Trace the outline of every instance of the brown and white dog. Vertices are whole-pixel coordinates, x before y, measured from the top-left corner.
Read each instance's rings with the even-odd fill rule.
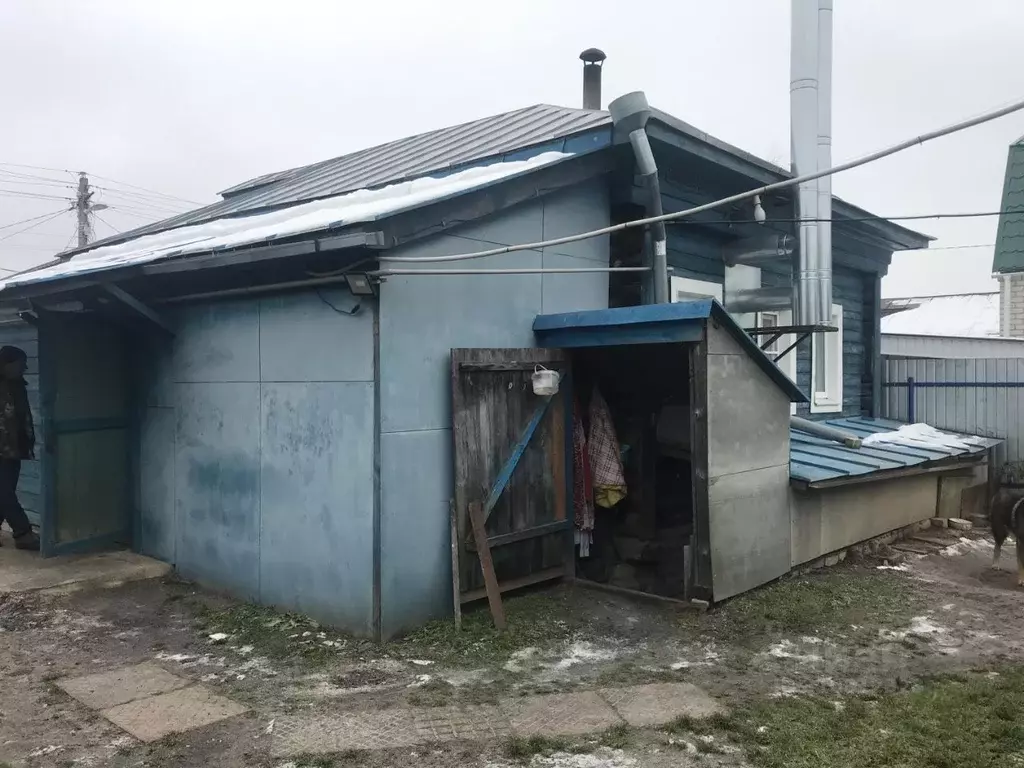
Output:
[[[1024,586],[1024,489],[1000,488],[992,498],[990,504],[989,516],[995,544],[992,567],[997,567],[1001,554],[1002,544],[1010,533],[1015,538],[1018,567],[1018,586]]]

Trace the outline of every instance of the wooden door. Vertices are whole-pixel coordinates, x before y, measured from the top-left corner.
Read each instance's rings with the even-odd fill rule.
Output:
[[[460,601],[464,603],[485,597],[483,576],[468,513],[470,503],[483,506],[488,544],[501,592],[545,581],[574,575],[573,524],[571,497],[572,468],[571,429],[572,398],[569,360],[563,349],[519,349],[455,349],[451,350],[455,492],[454,509],[458,539],[452,548],[458,552]],[[562,373],[559,392],[551,397],[534,395],[531,376],[538,365]]]

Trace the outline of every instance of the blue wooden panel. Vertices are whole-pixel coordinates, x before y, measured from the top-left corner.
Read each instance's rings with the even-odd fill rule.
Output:
[[[373,382],[367,383],[296,383],[264,384],[262,388],[262,465],[260,482],[262,519],[260,570],[260,601],[308,613],[320,620],[364,636],[372,634],[373,522]]]
[[[449,503],[452,493],[452,436],[449,429],[417,432],[381,434],[381,478],[382,634],[386,638],[430,620],[452,614],[452,605]]]
[[[136,538],[136,544],[142,553],[173,564],[176,560],[175,461],[176,414],[174,408],[145,408],[142,412],[140,422],[137,492],[139,529]]]
[[[228,590],[237,595],[252,599],[259,595],[260,481],[260,402],[259,385],[255,383],[180,384],[177,388],[177,403],[175,472],[177,547],[177,567],[185,577]]]
[[[318,291],[287,294],[264,299],[260,302],[259,337],[261,380],[287,382],[310,381],[373,381],[373,323],[374,299],[360,301],[345,288],[323,288]],[[355,315],[344,314],[357,305],[361,307]]]
[[[607,185],[602,181],[596,183],[581,185],[544,199],[543,238],[547,240],[608,226],[610,219]],[[542,312],[547,313],[608,307],[608,273],[579,273],[575,274],[546,274],[542,276]],[[545,249],[542,266],[546,268],[592,268],[608,265],[609,253],[607,235]]]
[[[865,317],[868,279],[873,282],[875,275],[836,265],[833,270],[833,302],[843,306],[843,408],[841,413],[810,413],[809,404],[798,405],[798,413],[808,418],[819,419],[833,418],[838,415],[857,416],[862,414],[862,397],[865,387],[870,391],[870,382],[864,383],[869,369],[865,354],[864,326],[871,320]],[[811,343],[809,339],[801,343],[797,350],[797,384],[805,391],[810,391],[811,364]],[[762,268],[762,285],[768,287],[790,286],[791,277],[788,270],[779,270],[773,265]]]
[[[177,312],[177,335],[175,339],[172,372],[175,382],[253,382],[259,380],[259,332],[257,300],[238,300],[186,306]]]
[[[623,326],[641,324],[667,323],[676,321],[701,320],[708,318],[712,311],[713,301],[709,299],[666,304],[654,304],[587,311],[571,312],[552,315],[542,315],[536,318],[533,324],[534,331],[540,332],[558,329],[575,329]]]

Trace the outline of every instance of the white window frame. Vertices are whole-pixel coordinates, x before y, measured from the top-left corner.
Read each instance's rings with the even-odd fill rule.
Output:
[[[792,314],[790,310],[780,310],[776,311],[761,311],[756,314],[756,324],[760,329],[770,325],[781,327],[792,325]],[[797,383],[797,368],[796,364],[797,350],[794,348],[789,350],[783,358],[776,363],[779,368],[792,382]],[[793,345],[795,338],[793,334],[784,334],[765,350],[766,354],[773,359],[779,353]],[[760,336],[756,341],[760,344],[766,343],[771,336]],[[792,414],[796,414],[796,403],[791,403],[790,409]]]
[[[815,413],[832,413],[841,412],[843,407],[843,308],[838,304],[833,304],[831,310],[831,319],[830,324],[836,327],[838,331],[812,334],[811,357],[811,395],[810,412]],[[825,382],[819,382],[816,363],[818,355],[822,353],[823,349],[825,358]]]
[[[722,304],[723,298],[723,284],[710,281],[705,281],[682,277],[672,276],[670,282],[672,301],[677,302],[696,299],[713,298]]]

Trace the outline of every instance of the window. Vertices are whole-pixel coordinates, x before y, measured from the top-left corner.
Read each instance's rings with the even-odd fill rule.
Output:
[[[789,349],[795,341],[795,336],[791,334],[784,334],[765,347],[766,354],[773,359],[787,349],[786,355],[776,362],[781,371],[793,382],[797,380],[796,366],[797,348]],[[787,310],[781,311],[764,311],[757,314],[756,322],[757,326],[763,328],[782,327],[792,325],[791,312]],[[754,340],[761,345],[772,339],[771,335],[763,335]],[[791,407],[791,413],[795,413],[797,404],[793,403]]]
[[[843,310],[841,305],[833,304],[830,324],[839,330],[835,332],[816,333],[812,335],[811,378],[811,413],[841,412],[843,395],[842,389],[843,369],[842,350],[843,328]]]
[[[671,280],[672,302],[684,301],[698,299],[715,298],[720,304],[723,299],[723,284],[713,282],[673,276]]]

